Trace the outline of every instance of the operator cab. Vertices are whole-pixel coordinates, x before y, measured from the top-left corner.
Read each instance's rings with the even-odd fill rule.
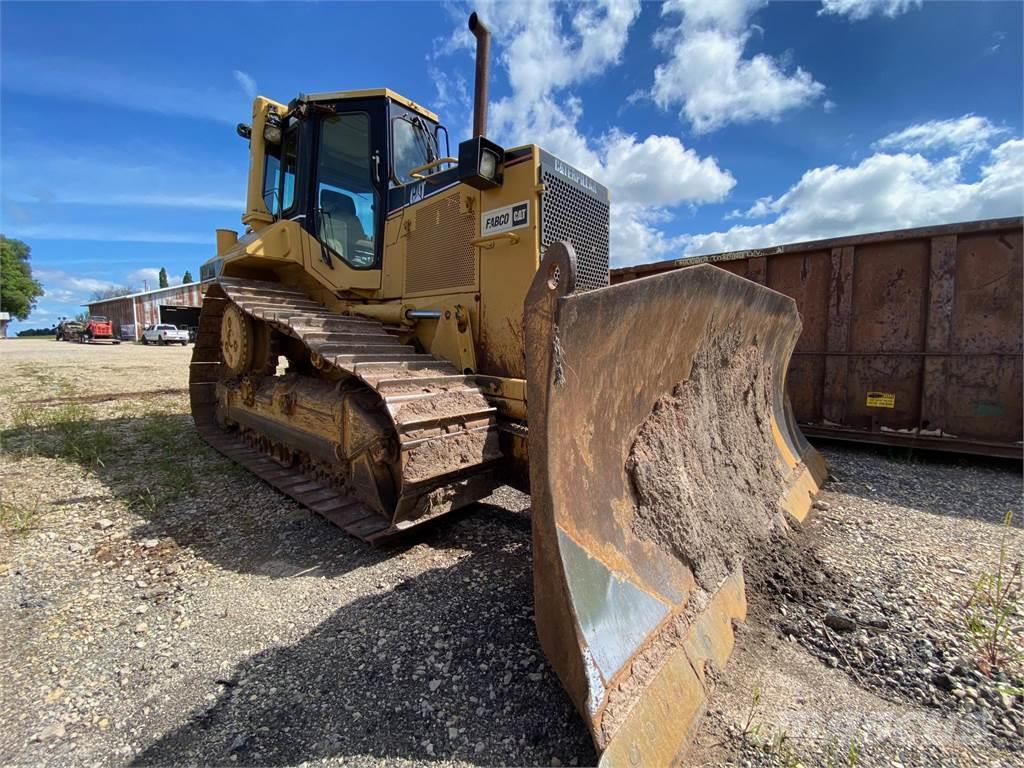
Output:
[[[263,178],[263,203],[273,218],[298,220],[323,245],[323,260],[339,259],[353,269],[374,269],[380,266],[383,223],[387,214],[401,198],[405,187],[441,173],[449,136],[434,114],[386,89],[378,91],[335,92],[300,96],[289,104],[284,114],[269,113],[264,127],[265,159]]]
[[[260,155],[258,143],[262,145],[262,204],[266,212],[250,209],[242,221],[257,226],[283,219],[298,221],[321,245],[321,259],[332,270],[336,259],[355,270],[381,269],[384,221],[389,214],[461,182],[479,187],[500,185],[503,151],[481,136],[460,145],[460,160],[450,157],[448,132],[434,113],[388,89],[302,94],[284,108],[269,101],[262,124],[258,113],[253,126],[263,134],[255,137],[251,126],[238,125],[238,133],[253,144],[254,158]],[[477,178],[481,157],[488,178]]]

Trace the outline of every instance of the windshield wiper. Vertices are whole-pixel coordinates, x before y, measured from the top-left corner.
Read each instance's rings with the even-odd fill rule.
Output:
[[[433,162],[438,156],[433,145],[432,137],[423,120],[417,116],[412,118],[407,118],[409,123],[413,126],[419,140],[420,145],[425,152],[427,163]]]

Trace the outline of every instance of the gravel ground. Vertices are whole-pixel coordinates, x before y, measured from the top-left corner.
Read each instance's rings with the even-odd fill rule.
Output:
[[[917,459],[903,453],[830,446],[823,446],[834,475],[816,505],[820,508],[799,536],[784,542],[747,568],[751,617],[739,632],[737,649],[700,736],[696,757],[710,763],[732,760],[747,765],[951,765],[1024,765],[1024,670],[1019,663],[980,672],[973,634],[965,630],[966,606],[981,576],[995,572],[1002,550],[1017,567],[1024,556],[1024,531],[1021,527],[1022,485],[1019,464],[960,459]],[[1024,653],[1024,606],[1019,569],[1014,583],[1015,607],[1006,620],[1011,631],[1007,647]],[[1002,524],[1007,511],[1015,514],[1012,526]]]
[[[0,344],[5,379],[0,400],[2,516],[0,539],[0,697],[0,763],[107,764],[227,763],[277,765],[302,763],[523,765],[592,764],[597,759],[582,724],[544,659],[533,630],[528,498],[509,489],[400,543],[376,550],[345,536],[198,442],[187,414],[187,348],[80,346],[39,339]],[[1023,550],[1020,464],[894,460],[883,452],[825,447],[836,477],[807,531],[749,569],[751,612],[691,754],[692,763],[846,765],[852,744],[858,765],[1020,764],[1022,697],[1005,692],[1021,684],[1019,667],[977,672],[962,609],[978,577],[997,563],[1001,539],[1017,561]],[[1019,512],[1013,528],[999,525],[1008,510]],[[1020,641],[1020,613],[1009,617]]]

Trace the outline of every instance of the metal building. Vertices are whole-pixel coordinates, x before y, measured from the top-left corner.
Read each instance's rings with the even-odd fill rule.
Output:
[[[89,303],[89,314],[103,316],[112,321],[114,336],[127,340],[138,340],[148,325],[159,323],[168,323],[178,326],[197,327],[203,297],[210,281],[167,287]]]

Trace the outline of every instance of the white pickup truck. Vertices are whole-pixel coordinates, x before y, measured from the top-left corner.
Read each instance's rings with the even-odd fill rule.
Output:
[[[154,324],[145,328],[142,337],[142,344],[147,345],[153,343],[163,345],[174,343],[179,343],[183,345],[187,345],[189,341],[189,334],[187,330],[181,330],[171,324]]]

